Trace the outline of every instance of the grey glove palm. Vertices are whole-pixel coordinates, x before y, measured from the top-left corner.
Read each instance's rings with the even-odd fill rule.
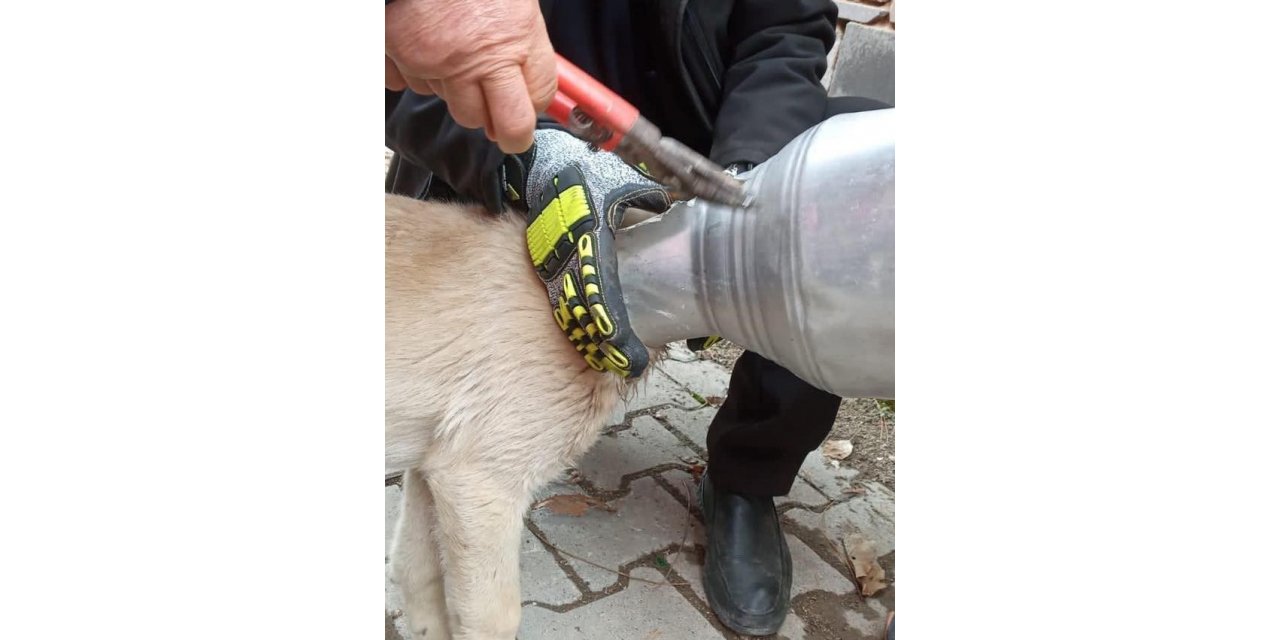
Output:
[[[610,370],[625,377],[638,376],[648,365],[648,351],[631,329],[619,285],[613,235],[625,209],[633,207],[661,213],[672,204],[666,189],[611,153],[592,150],[587,143],[562,130],[537,130],[532,150],[510,162],[506,170],[509,196],[528,207],[527,242],[531,261],[546,286],[556,322],[589,365],[598,370]]]

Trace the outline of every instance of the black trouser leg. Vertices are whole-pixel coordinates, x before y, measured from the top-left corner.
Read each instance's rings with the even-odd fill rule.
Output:
[[[841,398],[809,385],[779,365],[748,351],[739,359],[734,368],[725,402],[714,417],[708,435],[709,466],[717,488],[744,495],[780,496],[788,493],[805,456],[820,445],[832,428]],[[828,98],[827,117],[837,114],[879,109],[889,107],[882,102],[860,97]]]
[[[779,496],[787,494],[805,456],[819,446],[831,428],[841,399],[806,383],[779,365],[755,353],[746,352],[738,359],[733,371],[726,399],[711,423],[707,439],[710,472],[718,489],[745,495]]]

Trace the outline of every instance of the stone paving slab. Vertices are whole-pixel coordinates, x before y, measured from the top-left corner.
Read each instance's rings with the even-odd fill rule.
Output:
[[[673,405],[691,408],[702,407],[702,403],[694,398],[688,389],[661,371],[655,369],[649,372],[644,381],[640,382],[632,393],[623,404],[626,412],[639,411],[665,405]]]
[[[695,409],[671,408],[661,410],[655,414],[660,419],[670,425],[687,438],[698,448],[700,454],[705,456],[706,450],[706,438],[710,423],[717,411],[716,407],[707,406]]]
[[[884,556],[895,549],[894,528],[894,493],[879,483],[866,483],[867,493],[863,496],[850,497],[847,501],[833,505],[821,514],[799,509],[788,510],[783,516],[784,521],[788,520],[801,527],[821,532],[833,550],[841,549],[840,542],[844,536],[854,533],[874,544],[878,553]]]
[[[845,609],[844,616],[846,624],[867,638],[881,638],[889,610],[879,599],[869,598],[862,601],[862,607]]]
[[[525,528],[522,534],[520,562],[521,570],[521,591],[522,601],[532,601],[553,605],[567,604],[580,598],[582,594],[561,569],[552,555],[529,529]]]
[[[833,96],[857,96],[875,99],[890,105],[895,105],[895,31],[868,26],[854,22],[847,22],[830,79],[829,94]]]
[[[831,501],[802,478],[796,478],[789,493],[785,497],[775,500],[780,508],[794,505],[813,508],[819,508],[827,504]]]
[[[686,524],[690,519],[686,507],[674,499],[651,478],[641,478],[631,483],[630,494],[611,503],[616,512],[593,509],[578,517],[558,515],[546,509],[534,510],[528,519],[541,530],[552,545],[615,571],[623,565],[662,548],[678,544]],[[621,579],[617,573],[571,558],[568,563],[593,591],[604,589]]]
[[[800,477],[806,480],[811,484],[821,493],[831,500],[837,500],[847,497],[846,489],[850,488],[858,474],[857,470],[842,463],[840,467],[832,467],[826,460],[819,449],[809,453],[803,462],[799,473]],[[858,443],[853,443],[856,448]]]
[[[583,457],[578,467],[581,476],[600,491],[619,491],[624,476],[667,464],[681,464],[682,460],[698,453],[686,447],[651,416],[638,416],[632,420],[631,428],[602,436]]]
[[[598,640],[615,639],[638,640],[723,640],[723,636],[703,618],[701,614],[689,605],[680,593],[668,586],[656,586],[633,580],[623,591],[562,614],[558,614],[536,606],[524,606],[518,640]],[[662,574],[654,568],[637,568],[631,575],[651,581],[662,581]]]
[[[691,362],[683,362],[676,360],[666,360],[655,365],[657,371],[671,377],[687,389],[700,395],[704,398],[711,396],[723,396],[728,388],[730,372],[720,365],[710,360],[699,360]],[[702,404],[695,401],[695,406]]]
[[[850,21],[867,24],[879,19],[888,15],[888,10],[877,7],[868,6],[864,4],[860,4],[846,0],[835,0],[838,10],[838,20]]]
[[[563,474],[546,485],[536,490],[531,501],[531,505],[537,504],[538,502],[555,495],[574,493],[583,493],[582,488],[567,479],[567,475]]]
[[[626,404],[622,402],[617,404],[605,423],[606,428],[624,424],[626,420],[626,415],[629,410]]]

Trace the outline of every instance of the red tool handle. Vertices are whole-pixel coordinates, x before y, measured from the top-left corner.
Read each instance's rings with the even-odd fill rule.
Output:
[[[556,54],[557,64],[558,90],[547,113],[563,124],[568,124],[569,114],[575,105],[593,119],[596,124],[609,130],[614,134],[599,147],[605,150],[613,150],[624,135],[629,132],[639,117],[638,110],[616,94],[561,56]]]
[[[576,105],[574,101],[561,91],[557,91],[554,95],[551,103],[546,112],[550,116],[562,124],[568,124],[571,112]]]

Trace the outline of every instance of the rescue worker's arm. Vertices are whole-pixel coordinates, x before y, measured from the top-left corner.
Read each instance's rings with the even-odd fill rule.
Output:
[[[397,94],[388,92],[385,134],[385,145],[414,165],[428,169],[461,196],[483,203],[488,210],[494,213],[501,212],[505,200],[500,172],[505,154],[479,130],[462,127],[450,115],[447,105],[437,96],[421,96],[410,90]]]
[[[830,0],[737,0],[729,21],[729,41],[735,44],[729,52],[720,108],[715,125],[710,159],[724,166],[741,162],[758,164],[775,154],[797,135],[822,120],[825,111],[826,93],[820,82],[826,67],[826,53],[834,43],[837,8]]]

